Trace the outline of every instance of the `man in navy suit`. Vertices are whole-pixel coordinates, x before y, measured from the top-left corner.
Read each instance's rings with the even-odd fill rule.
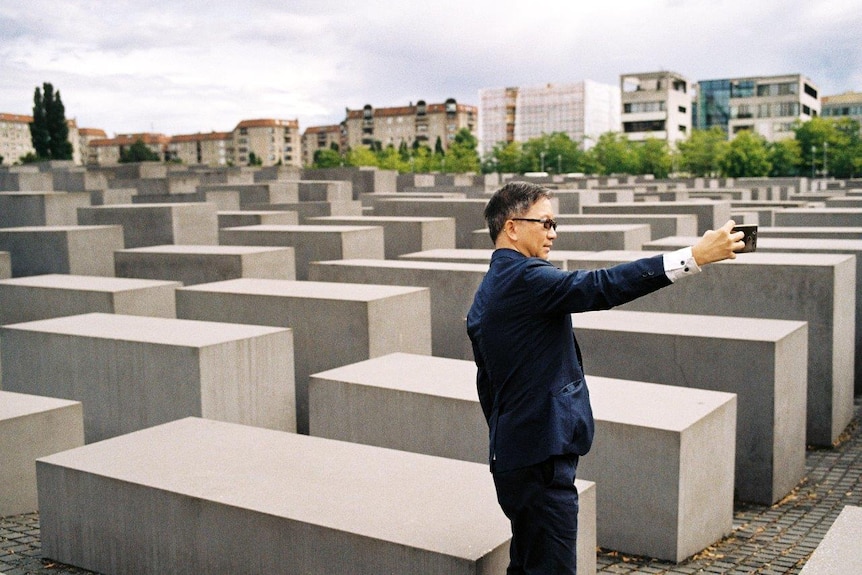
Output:
[[[700,265],[735,257],[734,250],[743,249],[742,232],[732,233],[733,220],[716,230],[707,231],[694,246],[668,254],[649,257],[600,270],[561,271],[547,261],[557,231],[548,188],[522,182],[511,182],[496,191],[483,212],[495,247],[486,276],[477,291],[466,321],[477,367],[477,386],[480,402],[489,427],[489,461],[500,506],[513,526],[508,574],[575,574],[578,497],[574,482],[579,457],[589,452],[595,428],[578,345],[574,337],[570,313],[613,308],[666,286],[680,278],[700,272]]]

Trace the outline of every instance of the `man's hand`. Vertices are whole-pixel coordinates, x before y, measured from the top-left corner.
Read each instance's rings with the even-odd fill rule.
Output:
[[[708,230],[704,234],[692,248],[692,254],[698,266],[728,259],[736,259],[736,251],[743,249],[745,244],[742,240],[744,235],[742,231],[731,233],[732,228],[736,225],[732,219],[717,230]]]

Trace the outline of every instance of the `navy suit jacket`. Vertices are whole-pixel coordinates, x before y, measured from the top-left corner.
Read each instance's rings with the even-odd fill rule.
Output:
[[[571,313],[608,309],[647,294],[671,283],[664,270],[663,256],[659,255],[598,270],[561,271],[544,259],[527,257],[512,249],[498,249],[493,252],[489,270],[477,291],[467,317],[467,327],[477,366],[477,386],[480,402],[489,427],[489,460],[493,471],[507,471],[541,462],[554,455],[587,453],[592,443],[594,424],[580,356],[571,321]]]

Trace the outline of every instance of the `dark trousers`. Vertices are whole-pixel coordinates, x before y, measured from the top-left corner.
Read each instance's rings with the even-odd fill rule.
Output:
[[[511,523],[512,535],[508,575],[534,574],[551,575],[565,574],[576,575],[576,554],[578,495],[574,483],[578,460],[576,455],[555,456],[547,461],[529,467],[503,472],[494,472],[493,476],[499,504]]]

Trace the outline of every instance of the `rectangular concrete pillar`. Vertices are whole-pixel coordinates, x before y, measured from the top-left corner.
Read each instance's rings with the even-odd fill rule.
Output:
[[[17,277],[57,273],[62,274],[105,276],[110,277],[114,275],[113,253],[124,248],[123,229],[117,225],[83,226],[41,226],[0,229],[0,251],[9,252],[12,266],[12,276]]]
[[[210,192],[232,192],[237,193],[240,209],[256,204],[294,203],[300,201],[296,182],[278,181],[267,181],[269,182],[233,184],[206,184],[197,186],[197,190],[201,195]]]
[[[853,418],[853,391],[855,312],[855,264],[853,256],[825,254],[788,254],[755,252],[739,255],[736,259],[709,265],[700,276],[688,279],[624,305],[620,309],[625,310],[805,321],[808,325],[808,357],[807,440],[810,445],[831,446]],[[605,267],[645,256],[644,252],[602,252],[569,260],[569,269]]]
[[[6,192],[0,193],[0,228],[36,226],[68,226],[77,224],[77,207],[90,207],[90,194],[86,192],[37,192]]]
[[[650,226],[650,239],[658,239],[663,237],[679,235],[697,235],[697,219],[695,215],[687,214],[659,214],[649,215],[595,214],[589,215],[581,214],[577,215],[561,214],[555,218],[560,225],[636,224],[646,224]]]
[[[497,505],[492,481],[484,465],[202,419],[188,418],[38,460],[41,544],[43,557],[103,573],[296,573],[325,575],[339,573],[420,573],[442,575],[495,575],[504,572],[508,561],[509,523]]]
[[[476,291],[488,269],[488,264],[451,264],[430,262],[395,260],[344,259],[346,260],[317,262],[311,265],[309,278],[314,281],[427,287],[430,291],[432,334],[432,353],[436,356],[458,359],[472,359],[472,347],[466,332],[466,317]]]
[[[604,203],[584,206],[581,211],[585,214],[619,214],[632,215],[655,214],[693,214],[697,216],[697,236],[702,235],[707,229],[716,229],[725,223],[730,217],[731,205],[730,201],[699,200],[701,201],[657,202]]]
[[[307,280],[310,262],[338,259],[361,258],[383,259],[385,254],[383,228],[374,226],[272,225],[234,227],[219,230],[219,241],[220,245],[249,246],[286,246],[294,248],[296,264],[296,279]]]
[[[406,253],[431,249],[444,249],[455,248],[455,218],[414,217],[360,216],[346,217],[330,216],[329,217],[309,218],[306,223],[313,225],[340,225],[379,226],[384,228],[384,253],[386,259],[394,259]]]
[[[377,200],[374,205],[374,213],[379,216],[438,217],[451,217],[456,219],[456,248],[472,248],[472,234],[474,230],[487,228],[483,215],[487,199],[455,199],[429,198],[423,199],[415,198],[393,199]]]
[[[187,286],[239,278],[296,279],[296,265],[294,248],[287,247],[162,245],[115,251],[115,272],[117,277],[172,280]]]
[[[228,210],[224,211],[217,212],[219,228],[239,227],[257,225],[298,225],[298,216],[297,212],[257,211],[244,210],[234,211]]]
[[[193,202],[187,203],[155,204],[109,205],[78,209],[78,223],[84,225],[121,225],[124,233],[125,247],[130,248],[167,244],[218,245],[217,207],[213,204]]]
[[[297,424],[300,433],[308,432],[308,378],[311,373],[398,351],[425,354],[431,354],[431,311],[429,290],[425,288],[259,279],[238,279],[182,288],[177,291],[177,314],[179,318],[284,327],[291,329],[294,336]]]
[[[60,274],[36,275],[0,281],[0,325],[96,312],[171,318],[176,318],[175,290],[182,285],[178,282],[168,281]]]
[[[810,227],[815,226],[862,227],[862,208],[788,208],[775,213],[775,226],[795,226]]]
[[[0,279],[6,279],[12,277],[12,265],[10,253],[7,251],[0,251]]]
[[[573,251],[632,250],[640,250],[643,244],[649,242],[651,237],[649,224],[602,224],[588,225],[575,224],[577,225],[557,225],[557,236],[554,240],[554,249]],[[473,249],[487,247],[491,241],[485,229],[484,233],[476,232],[473,236]]]
[[[852,573],[862,573],[862,551],[859,546],[859,542],[862,538],[862,507],[845,505],[819,545],[800,571],[800,575],[842,575]]]
[[[805,470],[805,443],[807,327],[804,322],[776,320],[609,310],[574,314],[572,319],[588,375],[625,379],[738,394],[739,399],[736,438],[735,488],[737,499],[769,505],[781,499],[797,485]]]
[[[86,442],[90,443],[191,415],[291,431],[295,430],[293,339],[290,330],[257,326],[99,313],[94,313],[0,326],[0,361],[4,390],[80,401],[85,405],[84,424]]]
[[[80,402],[9,392],[0,390],[0,491],[0,517],[34,512],[38,509],[35,459],[84,445],[84,437],[82,406]]]

